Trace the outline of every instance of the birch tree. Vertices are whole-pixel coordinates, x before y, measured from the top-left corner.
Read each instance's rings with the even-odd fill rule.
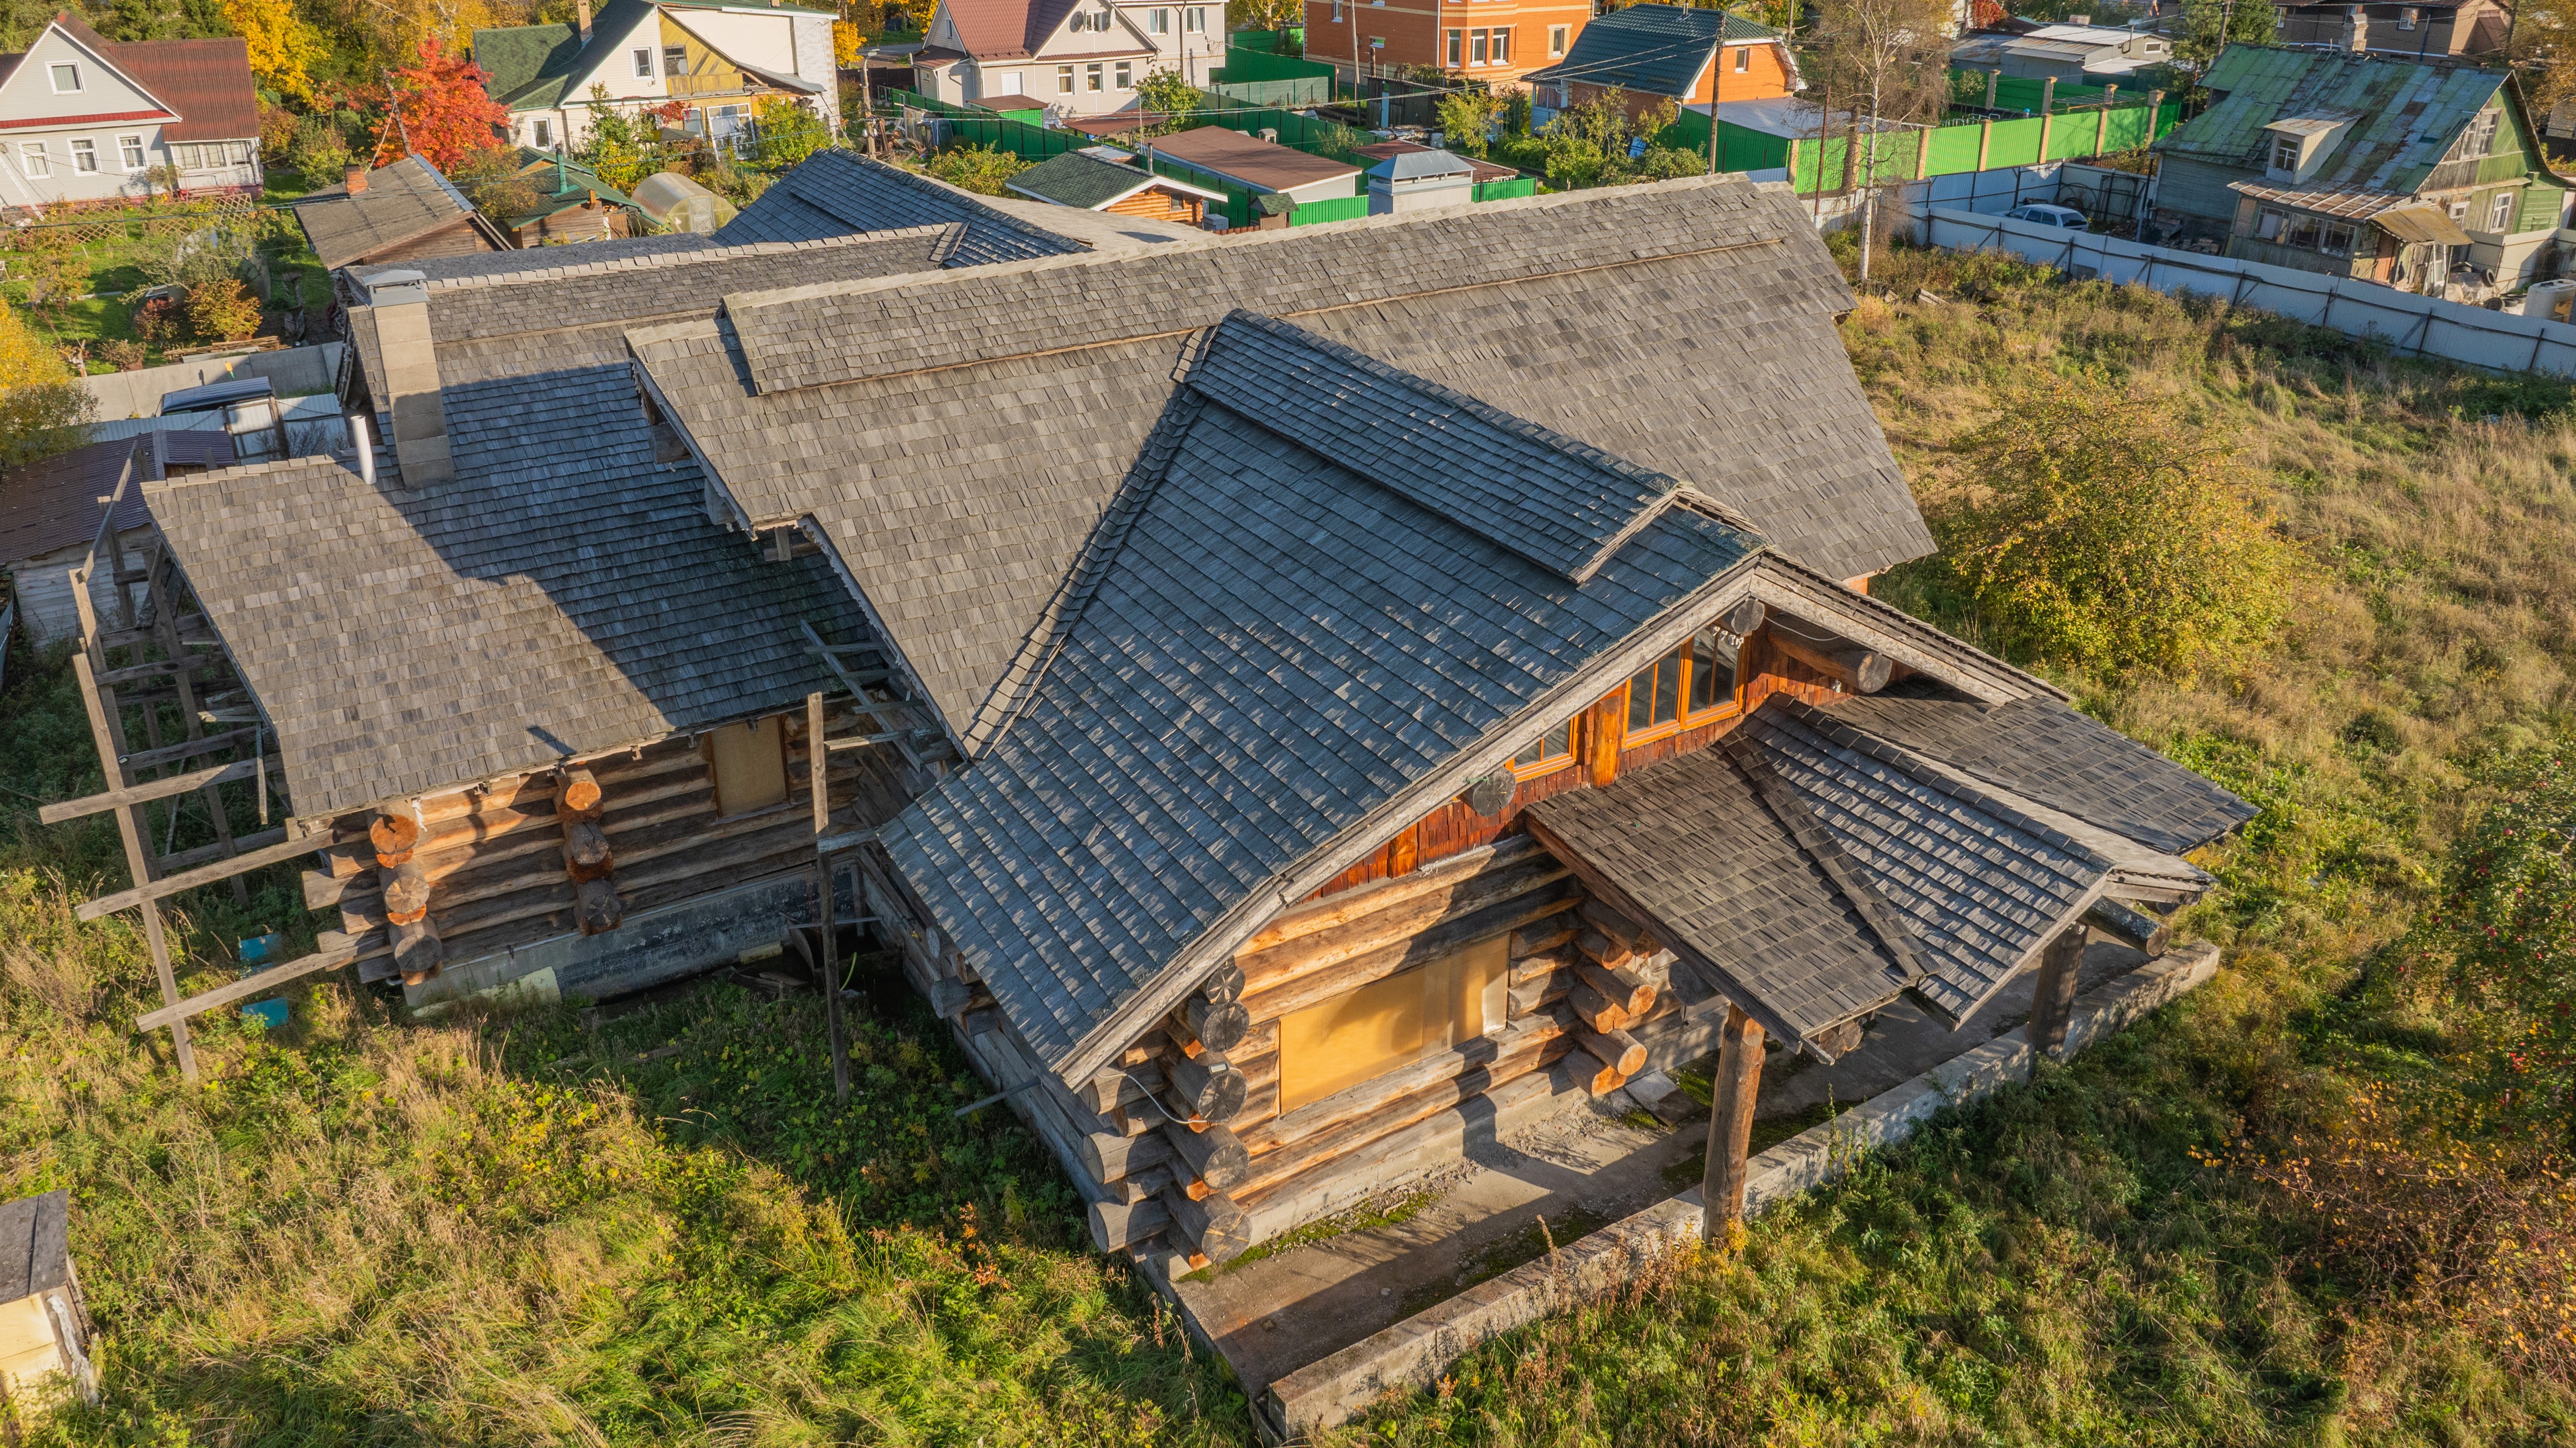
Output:
[[[1916,144],[1902,126],[1937,124],[1948,106],[1951,7],[1946,0],[1821,0],[1802,65],[1808,80],[1847,108],[1861,132],[1857,140],[1857,184],[1863,189],[1860,280],[1868,280],[1880,171],[1896,154],[1894,146]],[[1888,128],[1901,128],[1891,141]]]

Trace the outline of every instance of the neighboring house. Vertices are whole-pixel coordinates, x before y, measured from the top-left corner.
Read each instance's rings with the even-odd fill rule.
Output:
[[[1638,4],[1593,19],[1561,63],[1528,74],[1536,105],[1552,111],[1589,103],[1616,89],[1624,95],[1631,114],[1640,114],[1668,100],[1688,107],[1785,97],[1801,87],[1794,60],[1779,32],[1722,10],[1660,4]]]
[[[1193,227],[1203,224],[1209,204],[1223,205],[1224,194],[1153,174],[1127,163],[1133,153],[1102,145],[1060,154],[1011,178],[1005,185],[1012,192],[1054,205],[1155,219]]]
[[[1144,0],[942,0],[924,34],[927,45],[912,58],[921,92],[947,102],[989,104],[1023,98],[1040,101],[1056,119],[1102,115],[1137,107],[1136,85],[1155,69],[1170,69],[1197,87],[1209,84],[1209,72],[1223,65],[1224,5],[1149,3]]]
[[[836,135],[843,125],[830,31],[834,10],[787,3],[749,4],[710,0],[610,0],[593,16],[590,0],[579,0],[574,22],[477,30],[473,38],[473,59],[491,76],[485,88],[510,111],[510,141],[539,150],[583,147],[590,131],[593,86],[605,86],[611,107],[633,117],[652,112],[656,120],[738,151],[752,144],[757,107],[765,98],[789,97],[815,111]]]
[[[291,204],[313,250],[328,271],[359,264],[404,261],[511,249],[513,240],[492,221],[478,213],[464,195],[424,158],[414,154],[373,170],[350,166],[342,183],[310,193]]]
[[[2547,170],[2508,73],[2451,62],[2418,62],[2379,55],[2235,45],[2222,54],[2204,79],[2213,101],[2204,113],[2159,141],[2158,219],[2170,235],[2223,238],[2227,255],[2432,293],[2454,285],[2512,290],[2560,266],[2554,232],[2566,222],[2568,181]]]
[[[2367,50],[2415,58],[2495,57],[2503,51],[2511,25],[2511,10],[2496,0],[2437,0],[2428,4],[2357,4],[2312,0],[2303,3],[2275,2],[2277,24],[2273,42],[2283,45],[2316,45],[2354,51]]]
[[[1951,50],[1951,63],[1954,69],[2093,86],[2131,84],[2138,70],[2168,65],[2173,60],[2171,39],[2150,31],[2076,24],[2043,25],[2020,34],[1970,34]]]
[[[78,634],[79,618],[68,574],[82,565],[102,526],[98,499],[112,495],[130,455],[147,477],[163,478],[232,465],[238,460],[231,436],[222,430],[153,431],[131,438],[92,443],[0,473],[0,571],[8,572],[20,622],[39,646]],[[118,619],[116,567],[139,574],[157,534],[139,488],[128,488],[116,510],[112,543],[101,552],[123,564],[102,567],[89,584],[93,608],[100,619]]]
[[[596,172],[568,161],[560,152],[551,155],[520,147],[518,177],[536,191],[537,205],[525,214],[496,218],[518,247],[628,237],[633,198],[603,181]]]
[[[0,57],[0,144],[7,154],[0,173],[0,209],[31,210],[55,205],[139,200],[167,184],[147,177],[155,167],[176,167],[179,189],[192,194],[256,194],[262,189],[257,101],[243,40],[234,38],[112,43],[67,10],[49,20],[25,52]]]
[[[1361,168],[1285,146],[1221,126],[1208,125],[1153,140],[1149,149],[1156,159],[1174,161],[1215,178],[1235,184],[1255,194],[1279,194],[1294,203],[1350,198],[1360,194]]]
[[[1520,175],[1516,168],[1445,150],[1439,154],[1451,155],[1467,164],[1469,180],[1477,184],[1514,179]],[[1353,148],[1353,153],[1374,163],[1400,156],[1431,152],[1435,149],[1418,143],[1398,140],[1371,143]]]
[[[1590,0],[1479,0],[1471,6],[1391,6],[1366,0],[1305,0],[1306,59],[1333,64],[1346,87],[1362,77],[1384,76],[1409,68],[1433,69],[1452,77],[1501,84],[1520,81],[1533,71],[1563,61],[1594,18]]]
[[[980,198],[921,174],[836,148],[817,153],[777,179],[714,236],[721,243],[808,241],[928,225],[961,224],[964,238],[945,264],[967,266],[1083,251],[1084,242],[1025,219]]]

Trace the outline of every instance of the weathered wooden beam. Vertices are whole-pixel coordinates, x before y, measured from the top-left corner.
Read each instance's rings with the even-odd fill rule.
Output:
[[[1183,1002],[1172,1023],[1176,1030],[1207,1051],[1224,1052],[1239,1044],[1251,1029],[1250,1013],[1239,1000],[1220,1004],[1195,995]]]
[[[1120,1106],[1140,1102],[1150,1093],[1161,1089],[1165,1083],[1159,1066],[1150,1064],[1131,1068],[1105,1068],[1080,1085],[1071,1089],[1077,1100],[1089,1110],[1104,1114]]]
[[[95,920],[115,912],[147,903],[317,850],[318,842],[308,839],[293,839],[254,850],[83,903],[76,907],[76,917],[84,921]]]
[[[118,808],[191,792],[200,788],[249,778],[257,771],[257,762],[246,760],[88,796],[39,806],[39,820],[46,824],[61,823]]]
[[[387,921],[398,924],[416,921],[424,917],[428,908],[432,884],[423,865],[415,858],[382,872],[381,900]]]
[[[1096,1249],[1105,1254],[1140,1244],[1163,1232],[1173,1222],[1168,1209],[1157,1199],[1149,1197],[1131,1204],[1115,1201],[1094,1202],[1089,1209],[1089,1224]]]
[[[148,1031],[170,1025],[194,1015],[221,1008],[309,974],[349,964],[358,958],[358,950],[344,946],[325,950],[263,970],[252,975],[138,1017],[137,1030]]]
[[[259,849],[288,839],[287,830],[281,826],[249,835],[236,837],[229,852],[220,840],[158,858],[153,861],[153,872],[158,875],[171,874],[209,862],[223,859],[241,851]]]
[[[1189,1114],[1218,1124],[1232,1119],[1242,1111],[1248,1092],[1248,1079],[1220,1053],[1211,1050],[1198,1057],[1178,1057],[1171,1062],[1167,1075],[1170,1089],[1189,1110]]]
[[[418,985],[435,976],[443,964],[443,946],[435,930],[423,917],[409,922],[396,922],[390,928],[394,962],[406,985]]]
[[[1173,1226],[1196,1243],[1199,1251],[1211,1262],[1221,1264],[1241,1255],[1251,1244],[1248,1216],[1222,1190],[1195,1200],[1180,1190],[1166,1190],[1157,1198],[1169,1214]]]
[[[242,728],[153,749],[118,755],[118,762],[131,771],[161,767],[206,753],[232,748],[252,747],[257,730],[250,728]]]
[[[1116,1181],[1142,1169],[1159,1165],[1171,1159],[1173,1152],[1171,1139],[1160,1131],[1129,1137],[1107,1132],[1089,1133],[1073,1145],[1085,1171],[1097,1182],[1107,1183]]]
[[[378,863],[385,866],[397,865],[410,858],[422,834],[422,829],[418,821],[406,815],[385,814],[377,817],[369,826],[368,839],[376,854]]]
[[[1743,1221],[1749,1169],[1749,1149],[1764,1048],[1763,1026],[1732,1004],[1722,1031],[1713,1091],[1714,1095],[1703,1181],[1704,1241],[1732,1250]]]
[[[610,878],[576,882],[577,918],[584,935],[602,934],[615,930],[623,923],[624,906]]]
[[[1578,959],[1573,966],[1577,979],[1597,991],[1631,1019],[1641,1018],[1651,1008],[1656,995],[1655,988],[1628,968],[1606,968],[1592,960]]]
[[[1873,694],[1885,688],[1893,677],[1894,659],[1875,651],[1854,647],[1833,648],[1815,645],[1795,637],[1780,629],[1774,629],[1766,636],[1782,653],[1842,683],[1850,691],[1860,694]]]
[[[1246,973],[1240,965],[1230,960],[1218,967],[1200,986],[1199,995],[1211,1003],[1221,1005],[1239,1002],[1248,984]]]
[[[128,782],[119,729],[107,697],[97,685],[89,648],[85,647],[73,653],[73,664],[106,782],[111,789],[124,789]],[[141,902],[147,940],[165,1007],[181,1004],[158,905],[147,899]],[[129,806],[114,810],[132,878],[141,889],[152,883],[152,871],[140,829],[139,811]],[[189,1033],[184,1017],[169,1022],[175,1058],[186,1081],[198,1080]],[[70,580],[84,639],[94,639],[99,631],[91,607],[86,572],[75,572]]]
[[[1574,1034],[1576,1045],[1624,1078],[1645,1069],[1647,1057],[1646,1048],[1625,1030],[1604,1033],[1578,1029]]]
[[[1624,1028],[1630,1022],[1626,1011],[1590,982],[1576,975],[1565,997],[1574,1015],[1593,1030],[1606,1033]]]
[[[2069,923],[2042,948],[2027,1036],[2034,1051],[2055,1058],[2061,1057],[2079,982],[2081,961],[2086,942],[2082,923]]]
[[[2171,928],[2170,922],[2130,908],[2118,901],[2104,899],[2096,901],[2083,917],[2084,923],[2150,956],[2162,955],[2169,948]]]
[[[1221,1191],[1241,1182],[1250,1172],[1249,1153],[1240,1139],[1224,1125],[1216,1124],[1198,1132],[1177,1124],[1166,1124],[1159,1133],[1172,1149],[1172,1154],[1195,1175],[1204,1179]]]

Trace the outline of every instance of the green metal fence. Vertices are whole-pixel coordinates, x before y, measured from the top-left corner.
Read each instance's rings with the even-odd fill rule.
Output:
[[[1476,183],[1473,188],[1473,200],[1478,202],[1534,196],[1537,183],[1535,177],[1519,176],[1510,179]]]
[[[1334,68],[1328,64],[1232,45],[1227,52],[1224,65],[1214,73],[1214,79],[1227,84],[1245,84],[1266,81],[1305,79],[1321,79],[1329,82],[1335,74]]]
[[[2139,104],[2102,107],[2011,120],[1955,122],[1935,128],[1881,133],[1875,138],[1849,136],[1786,138],[1748,130],[1720,120],[1718,169],[1730,172],[1787,168],[1800,192],[1840,192],[1864,183],[1871,171],[1880,184],[1981,170],[2083,158],[2138,148],[2176,128],[2182,119],[2180,102],[2163,103],[2151,115],[2142,95]],[[1658,143],[1704,154],[1708,143],[1708,117],[1687,111],[1658,137]]]

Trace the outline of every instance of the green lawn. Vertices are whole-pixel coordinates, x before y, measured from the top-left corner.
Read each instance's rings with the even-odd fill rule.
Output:
[[[2188,922],[2228,950],[2221,978],[2169,1010],[1753,1225],[1742,1257],[1684,1256],[1641,1275],[1619,1300],[1522,1330],[1463,1361],[1437,1391],[1385,1404],[1350,1440],[1389,1444],[2560,1444],[2576,1440],[2576,1396],[2564,1364],[2450,1291],[2340,1257],[2325,1226],[2258,1181],[2247,1155],[2310,1141],[2359,1086],[2440,1103],[2475,1087],[2469,1022],[2391,976],[2386,948],[2422,905],[2448,843],[2483,799],[2477,760],[2563,738],[2576,704],[2576,399],[2567,387],[2402,363],[2336,336],[1992,262],[1883,256],[1880,289],[1953,303],[1863,301],[1844,336],[1918,490],[1938,513],[1963,485],[1944,446],[2035,370],[2094,368],[2169,396],[2177,426],[2238,427],[2277,514],[2319,570],[2296,636],[2243,677],[2198,683],[2060,675],[2086,709],[2218,776],[2264,812],[2205,861],[2221,885]],[[108,827],[39,829],[33,803],[97,786],[65,671],[18,652],[0,714],[0,1196],[71,1187],[75,1249],[101,1328],[106,1405],[66,1415],[31,1441],[1080,1444],[1249,1442],[1246,1403],[1122,1266],[1084,1252],[1073,1200],[1031,1138],[999,1110],[954,1116],[980,1090],[936,1023],[881,974],[864,1019],[854,1101],[832,1102],[814,1007],[712,982],[594,1024],[568,1009],[426,1023],[336,980],[294,989],[294,1022],[273,1038],[218,1020],[200,1040],[209,1084],[181,1088],[161,1046],[125,1029],[146,998],[139,944],[124,922],[76,926],[67,902],[122,876]],[[217,890],[184,902],[191,986],[216,984],[232,939],[305,916],[281,870],[243,908]],[[1882,581],[1883,595],[1971,634],[1979,625],[1918,565]]]

